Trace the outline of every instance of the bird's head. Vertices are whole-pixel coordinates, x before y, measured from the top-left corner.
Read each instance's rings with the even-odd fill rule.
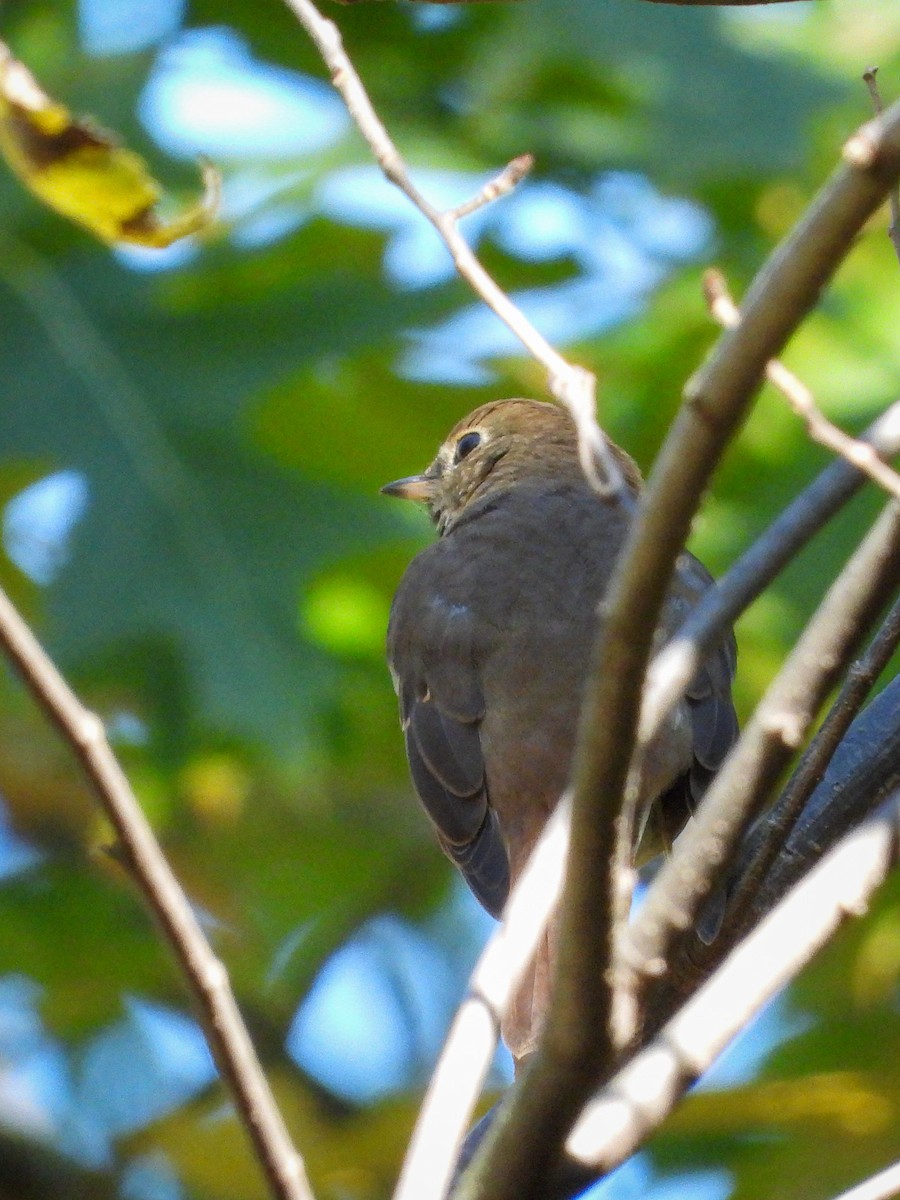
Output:
[[[546,480],[585,482],[578,455],[577,433],[571,415],[559,406],[527,399],[494,401],[476,409],[456,425],[441,446],[435,459],[421,474],[398,479],[380,489],[387,495],[423,502],[442,534],[450,531],[471,503],[493,493],[527,482]],[[630,456],[610,442],[628,485],[636,492],[640,486],[640,472]]]

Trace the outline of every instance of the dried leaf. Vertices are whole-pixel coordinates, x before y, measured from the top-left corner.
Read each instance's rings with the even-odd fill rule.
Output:
[[[104,241],[162,248],[207,226],[214,217],[220,190],[220,173],[208,162],[201,163],[205,191],[199,202],[167,222],[154,211],[163,191],[149,172],[143,159],[90,120],[75,120],[67,108],[46,95],[24,65],[0,41],[0,151],[26,186],[49,207],[85,228]]]

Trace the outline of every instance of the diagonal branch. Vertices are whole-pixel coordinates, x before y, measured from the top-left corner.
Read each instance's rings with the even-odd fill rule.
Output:
[[[784,848],[754,899],[751,920],[758,921],[810,867],[818,855],[832,846],[846,830],[859,822],[877,802],[900,784],[900,677],[896,677],[865,709],[839,747],[823,779],[813,793]]]
[[[880,122],[863,126],[844,147],[844,163],[820,193],[802,220],[765,266],[747,296],[741,325],[723,335],[709,361],[687,384],[683,406],[653,470],[640,512],[610,586],[605,631],[589,677],[574,775],[573,828],[562,918],[562,941],[546,1033],[521,1083],[504,1106],[461,1184],[460,1200],[519,1200],[539,1196],[569,1125],[613,1050],[609,1026],[612,1001],[607,974],[612,910],[611,830],[621,808],[652,637],[674,565],[705,487],[730,437],[736,432],[769,361],[817,300],[821,290],[852,245],[854,238],[900,173],[900,103]],[[644,926],[640,952],[664,943]],[[653,908],[656,930],[669,929],[667,916]]]
[[[704,596],[673,639],[651,663],[641,713],[639,741],[650,742],[691,681],[704,655],[716,644],[733,621],[756,599],[802,548],[857,492],[866,479],[859,470],[842,458],[830,464],[774,521],[770,527]],[[879,417],[859,439],[869,444],[880,457],[886,459],[900,453],[900,401],[896,402]]]
[[[900,1195],[900,1160],[894,1164],[841,1194],[836,1200],[893,1200]]]
[[[900,642],[900,599],[894,605],[864,654],[852,665],[833,705],[794,773],[754,839],[754,851],[748,862],[742,864],[737,887],[729,895],[725,924],[735,920],[739,931],[749,927],[746,923],[754,909],[754,901],[761,893],[762,882],[775,863],[817,784],[822,778],[837,749],[871,689]]]
[[[226,969],[210,947],[107,740],[101,719],[81,704],[5,594],[0,589],[0,642],[30,691],[77,756],[120,840],[123,862],[156,917],[180,966],[200,1015],[211,1050],[277,1200],[313,1200],[302,1157],[295,1150],[261,1068],[229,984]]]
[[[580,454],[584,472],[601,495],[627,504],[629,495],[619,465],[596,421],[595,402],[596,380],[592,373],[567,361],[534,326],[486,270],[458,228],[460,218],[511,190],[527,173],[533,162],[529,154],[516,158],[472,200],[444,212],[434,207],[413,183],[407,165],[375,109],[345,49],[337,26],[322,15],[310,0],[285,0],[316,46],[330,72],[333,83],[387,179],[400,189],[433,226],[449,251],[460,276],[517,337],[531,356],[547,370],[549,392],[570,411],[578,429]]]
[[[796,974],[849,917],[864,914],[872,896],[897,861],[900,842],[900,792],[896,792],[874,815],[845,837],[769,915],[643,1050],[591,1101],[567,1141],[567,1152],[594,1176],[612,1169],[633,1152],[664,1119],[687,1089],[710,1065],[745,1023]]]
[[[771,360],[766,367],[766,377],[785,397],[795,412],[804,419],[810,438],[846,459],[900,501],[900,476],[881,459],[869,443],[849,436],[827,419],[818,407],[810,389],[778,360]],[[704,289],[712,316],[725,328],[732,328],[740,323],[740,312],[729,293],[725,278],[718,270],[706,271],[704,279]]]
[[[857,825],[900,785],[900,678],[895,678],[856,718],[837,750],[825,774],[810,797],[795,828],[743,913],[731,898],[729,912],[711,945],[696,931],[685,939],[682,952],[671,962],[671,969],[655,988],[645,1010],[644,1036],[649,1039],[716,969],[744,934],[755,927],[846,832]],[[743,844],[731,876],[737,887],[752,863],[760,841],[766,837],[767,818],[763,819]]]
[[[547,918],[561,891],[569,838],[570,797],[562,797],[506,904],[500,926],[487,943],[472,974],[467,993],[455,1017],[423,1101],[393,1200],[442,1200],[450,1185],[463,1139],[496,1050],[502,1016],[542,936]]]
[[[835,581],[709,789],[693,822],[686,828],[670,860],[662,867],[626,937],[622,953],[629,968],[646,975],[659,975],[672,956],[684,933],[694,925],[718,872],[731,860],[747,827],[763,806],[776,779],[805,737],[812,718],[873,619],[900,584],[900,505],[891,502]]]
[[[755,928],[780,905],[797,882],[820,865],[825,854],[893,795],[900,805],[900,708],[900,682],[898,678],[857,717],[835,758],[832,770],[811,799],[809,810],[824,819],[805,818],[755,902],[749,928]],[[694,935],[650,1000],[641,1046],[659,1046],[664,1025],[681,1020],[678,1015],[702,987],[714,983],[720,970],[731,970],[729,955],[738,938],[720,933],[711,947]],[[542,1200],[569,1200],[617,1164],[619,1154],[630,1154],[632,1138],[643,1138],[649,1131],[641,1113],[622,1110],[624,1142],[616,1141],[615,1131],[593,1120],[602,1110],[591,1101],[578,1125],[582,1135],[577,1158],[567,1155]],[[779,943],[788,926],[779,925],[778,953],[772,960],[763,951],[764,970],[750,970],[746,979],[734,986],[741,1003],[748,997],[754,1006],[780,986],[770,978],[770,969],[778,970],[783,951],[801,966],[822,942],[816,923],[810,929],[815,946],[800,945],[808,930],[794,927],[795,945]],[[730,1008],[716,1014],[709,1028],[715,1046],[700,1040],[702,1058],[696,1070],[703,1071],[717,1054],[719,1018],[731,1019]],[[647,1099],[652,1110],[659,1103],[654,1094],[653,1058],[640,1059],[649,1065],[644,1098],[633,1089],[626,1105]],[[610,1101],[615,1095],[615,1081],[609,1081],[594,1100]],[[840,868],[832,877],[840,890],[852,881],[839,879]],[[726,1003],[724,993],[716,992],[710,1007]],[[680,1098],[681,1092],[677,1086],[669,1092],[673,1104]],[[841,899],[838,891],[828,895],[828,904]],[[835,806],[840,811],[836,820],[831,813]],[[657,1108],[660,1121],[666,1115]],[[853,760],[862,764],[854,771]],[[824,893],[832,886],[822,883]]]

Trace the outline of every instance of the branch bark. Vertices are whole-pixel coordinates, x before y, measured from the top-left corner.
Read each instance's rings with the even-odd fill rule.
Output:
[[[795,831],[790,852],[778,860],[777,867],[754,900],[752,918],[740,932],[756,928],[790,895],[792,887],[823,862],[823,855],[892,796],[900,803],[900,679],[896,680],[857,717],[833,762],[832,768],[809,802],[808,812]],[[659,1046],[667,1025],[679,1021],[681,1012],[704,985],[714,985],[720,970],[728,971],[739,936],[725,929],[710,947],[696,936],[674,962],[672,972],[665,977],[647,1009],[642,1046]],[[613,1154],[612,1130],[587,1123],[601,1111],[592,1101],[585,1109],[585,1124],[579,1123],[584,1139],[576,1148],[577,1156],[567,1154],[546,1192],[544,1200],[568,1200],[599,1179],[619,1161],[617,1155],[630,1153],[628,1138],[637,1137],[641,1114],[622,1110],[624,1139]],[[781,961],[762,953],[764,967],[738,986],[740,998],[774,994],[778,986],[767,973]],[[773,936],[780,953],[795,954],[798,970],[814,952],[804,944],[808,931],[816,941],[818,925],[807,929],[800,924],[793,926],[794,946],[780,941],[790,926],[779,926],[781,932]],[[615,1080],[609,1081],[598,1094],[597,1100],[615,1097]],[[668,1093],[673,1107],[683,1092],[677,1085]],[[705,1059],[696,1069],[702,1073],[713,1059]],[[716,1017],[710,1027],[713,1038],[718,1038]],[[837,892],[828,896],[828,904],[839,898]],[[651,1095],[649,1101],[651,1108],[659,1102]],[[653,1131],[646,1125],[641,1136]],[[729,1018],[728,1009],[718,1015]],[[652,1093],[652,1074],[647,1086]],[[851,881],[838,881],[839,888]],[[660,1123],[667,1114],[659,1112]]]
[[[766,367],[766,377],[786,398],[796,414],[802,418],[812,439],[847,460],[870,477],[896,499],[900,500],[900,476],[887,465],[867,441],[851,437],[827,419],[819,408],[810,389],[778,360],[771,360]],[[733,328],[740,323],[740,311],[730,295],[724,276],[718,270],[709,270],[704,277],[704,288],[712,316],[725,328]]]
[[[568,362],[533,325],[482,265],[459,229],[460,218],[507,193],[523,179],[533,163],[530,154],[517,157],[473,199],[445,212],[435,208],[413,183],[408,166],[379,117],[345,49],[337,26],[320,13],[311,0],[284,0],[317,47],[331,75],[331,79],[386,178],[401,190],[435,229],[449,251],[460,276],[468,283],[478,297],[504,322],[531,355],[546,370],[549,393],[570,411],[578,430],[581,461],[586,475],[601,495],[627,505],[630,496],[617,461],[596,421],[596,377],[586,369]]]
[[[696,932],[686,940],[666,977],[659,983],[645,1010],[645,1037],[651,1037],[711,974],[747,931],[755,927],[836,842],[868,815],[900,782],[900,679],[896,679],[855,719],[824,777],[810,797],[805,810],[769,872],[754,893],[747,912],[740,914],[732,901],[728,915],[712,944],[705,944]],[[759,838],[765,836],[767,818],[762,819],[759,833],[751,834],[742,847],[731,881],[738,889],[745,872],[751,869]]]
[[[622,803],[653,632],[675,562],[703,492],[730,437],[735,433],[768,364],[815,302],[860,229],[900,174],[900,105],[895,105],[881,122],[865,125],[845,144],[843,163],[816,199],[801,222],[764,267],[747,296],[741,325],[722,336],[707,364],[688,382],[683,405],[652,473],[633,530],[610,587],[604,637],[596,653],[587,690],[573,780],[573,826],[562,916],[562,937],[552,1003],[544,1037],[522,1080],[500,1112],[460,1185],[459,1200],[524,1200],[541,1194],[566,1132],[593,1084],[615,1053],[610,1030],[610,914],[612,910],[611,832]],[[658,933],[672,928],[660,905],[652,907],[634,947],[640,960],[658,961],[666,937],[649,935],[651,921]]]
[[[866,480],[860,470],[842,458],[829,465],[785,510],[701,600],[676,635],[651,664],[641,713],[639,739],[647,743],[655,734],[670,710],[687,688],[705,654],[721,637],[725,630],[776,577],[814,535],[854,496]],[[900,453],[900,400],[885,411],[859,439],[869,444],[884,460]]]
[[[703,903],[720,873],[736,853],[741,838],[768,798],[770,789],[796,749],[801,745],[815,713],[871,623],[900,584],[900,505],[891,502],[831,588],[704,798],[703,803],[651,887],[643,906],[627,933],[622,952],[627,965],[645,980],[663,973],[685,932],[696,923]]]
[[[229,984],[227,971],[210,947],[107,740],[101,719],[80,703],[4,592],[0,589],[0,643],[34,697],[77,756],[119,838],[123,862],[158,921],[179,965],[199,1013],[210,1048],[274,1195],[279,1200],[314,1200],[301,1156],[295,1150],[257,1058]]]
[[[873,894],[897,862],[900,833],[900,793],[895,793],[875,814],[849,835],[782,901],[660,1033],[653,1043],[638,1055],[592,1100],[567,1141],[567,1153],[595,1174],[608,1171],[625,1159],[662,1121],[692,1082],[697,1079],[760,1007],[788,982],[849,917],[863,915]]]
[[[752,839],[754,849],[751,856],[745,851],[738,885],[730,891],[724,923],[735,920],[738,934],[746,928],[765,879],[775,865],[818,783],[823,777],[839,746],[872,687],[900,642],[900,601],[897,600],[864,655],[852,665],[832,707],[781,795],[764,821],[757,837]]]

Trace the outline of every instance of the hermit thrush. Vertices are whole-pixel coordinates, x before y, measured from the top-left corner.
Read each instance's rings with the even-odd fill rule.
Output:
[[[486,910],[497,915],[568,781],[590,651],[598,629],[598,608],[628,530],[630,506],[601,499],[588,483],[579,462],[576,430],[566,410],[548,404],[518,399],[487,404],[474,411],[454,428],[425,472],[385,485],[386,494],[425,502],[441,536],[411,562],[394,597],[388,634],[388,660],[397,691],[412,780],[442,845]],[[641,787],[639,827],[644,831],[643,857],[661,850],[678,832],[737,736],[737,724],[730,693],[736,660],[731,635],[705,661],[688,693],[649,748]],[[517,1061],[534,1047],[549,995],[554,936],[552,927],[503,1024],[504,1038]],[[687,552],[680,559],[656,637],[670,636],[711,581],[704,567]],[[640,491],[640,473],[624,451],[612,446],[631,494]]]

